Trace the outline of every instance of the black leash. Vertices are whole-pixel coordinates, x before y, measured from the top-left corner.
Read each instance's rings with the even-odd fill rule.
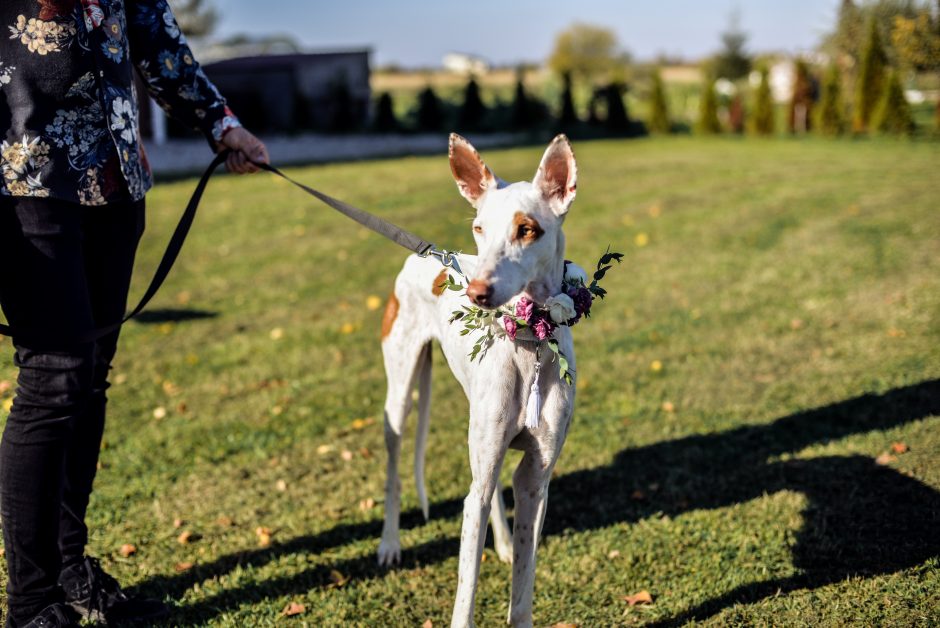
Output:
[[[195,218],[200,201],[211,177],[228,156],[229,150],[217,154],[201,177],[179,221],[147,290],[137,305],[119,321],[90,331],[68,340],[79,343],[93,342],[117,330],[125,323],[139,314],[149,303],[163,284],[179,254]],[[332,208],[373,231],[387,238],[422,257],[431,256],[437,257],[444,266],[452,268],[458,273],[462,274],[456,255],[445,250],[439,250],[431,243],[385,220],[330,196],[293,179],[275,167],[268,164],[256,163],[258,167],[279,176]],[[15,329],[0,323],[0,335],[28,338],[49,339],[49,330],[38,331],[20,327]]]

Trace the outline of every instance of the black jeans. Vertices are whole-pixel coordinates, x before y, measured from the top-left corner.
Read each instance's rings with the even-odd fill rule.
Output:
[[[13,338],[14,361],[19,370],[15,397],[0,444],[0,513],[9,574],[7,603],[14,620],[29,618],[58,597],[57,581],[62,565],[81,560],[88,537],[84,519],[96,470],[104,424],[108,370],[116,349],[118,331],[91,344],[67,340],[95,327],[117,321],[124,313],[135,253],[144,225],[144,201],[120,203],[97,207],[85,207],[55,200],[1,197],[0,202],[0,305],[11,327],[24,333]]]

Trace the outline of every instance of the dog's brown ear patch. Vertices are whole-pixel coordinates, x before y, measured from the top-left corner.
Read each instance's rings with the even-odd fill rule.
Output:
[[[537,219],[521,212],[516,212],[513,221],[513,232],[511,238],[514,243],[521,243],[525,245],[537,240],[544,234],[544,230],[541,226]]]
[[[576,195],[577,187],[577,168],[574,154],[569,141],[565,135],[559,135],[554,139],[545,152],[533,182],[536,188],[549,203],[555,213],[561,216],[567,212]]]
[[[442,269],[435,279],[432,285],[432,294],[439,297],[445,290],[444,283],[448,279],[448,274],[446,269]]]
[[[393,290],[390,296],[383,315],[381,332],[381,336],[383,340],[389,335],[396,319],[399,309],[399,302]]]
[[[474,147],[464,138],[456,134],[451,134],[449,144],[449,155],[451,170],[460,192],[475,208],[487,190],[497,185],[496,179],[491,170],[487,167]]]

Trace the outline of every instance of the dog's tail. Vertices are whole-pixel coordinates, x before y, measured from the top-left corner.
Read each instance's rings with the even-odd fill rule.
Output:
[[[431,383],[432,357],[432,345],[429,341],[422,350],[423,355],[419,359],[417,370],[418,392],[418,421],[416,431],[416,440],[414,464],[414,473],[417,491],[423,514],[426,522],[429,518],[429,507],[425,483],[425,455],[430,419]]]

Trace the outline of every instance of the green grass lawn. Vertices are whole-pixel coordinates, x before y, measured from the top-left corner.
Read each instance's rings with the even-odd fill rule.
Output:
[[[610,244],[626,258],[605,280],[611,294],[575,332],[579,370],[577,414],[552,485],[536,584],[536,625],[570,622],[583,626],[701,623],[716,625],[935,625],[940,619],[940,199],[937,186],[940,143],[668,138],[576,143],[580,192],[566,225],[568,257],[588,266]],[[431,520],[421,519],[409,464],[403,465],[403,567],[381,570],[374,561],[382,519],[384,460],[381,414],[385,386],[379,344],[381,310],[368,307],[387,294],[406,253],[268,175],[217,178],[211,185],[186,249],[146,319],[127,325],[112,380],[111,412],[90,512],[91,552],[133,589],[173,601],[173,625],[284,625],[439,626],[448,624],[456,577],[461,502],[470,481],[466,449],[467,403],[437,352],[428,464]],[[472,248],[469,208],[454,188],[445,156],[292,169],[290,174],[452,248]],[[149,197],[148,227],[135,276],[135,296],[144,288],[194,181],[161,184]],[[487,545],[475,615],[480,626],[500,625],[506,616],[510,571]],[[530,179],[541,155],[540,147],[487,153],[483,158],[506,180]],[[0,341],[0,381],[13,379],[10,341]],[[631,607],[621,598],[644,589],[652,593],[652,605]],[[288,602],[302,603],[306,612],[289,620],[280,616]],[[258,527],[270,529],[270,544],[259,543]],[[881,458],[898,442],[910,450]],[[128,542],[138,550],[127,558],[118,551]],[[409,461],[414,445],[406,438],[403,460]],[[513,451],[503,477],[519,459]]]

